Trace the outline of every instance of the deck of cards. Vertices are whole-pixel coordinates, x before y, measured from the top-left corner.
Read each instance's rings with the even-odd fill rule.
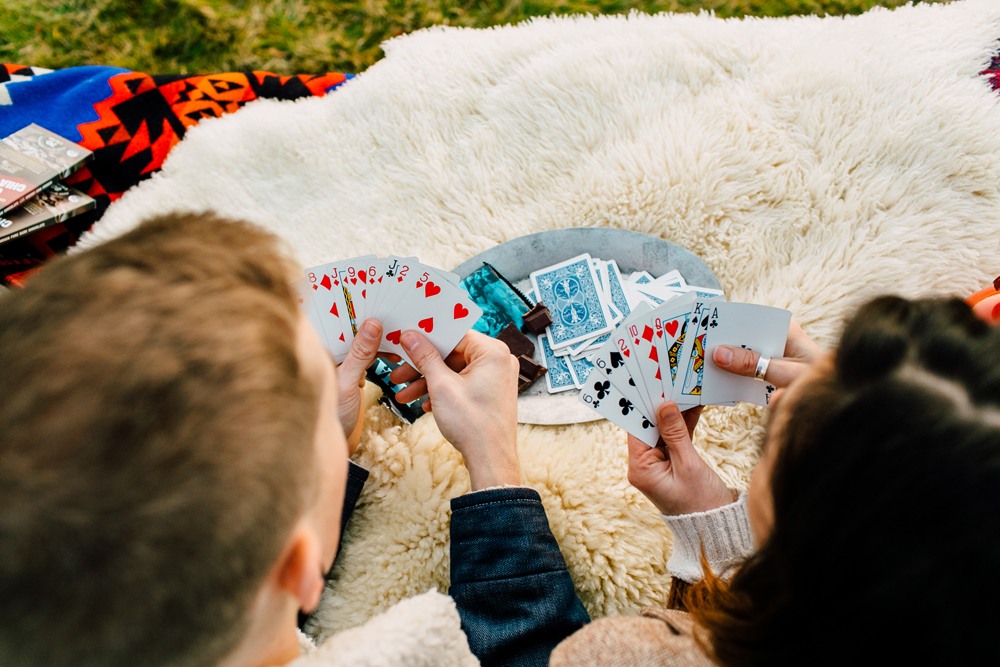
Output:
[[[533,296],[548,304],[554,323],[539,339],[548,370],[549,391],[581,388],[578,399],[649,446],[655,446],[659,436],[656,423],[657,408],[665,401],[675,401],[682,410],[699,405],[731,405],[743,401],[768,406],[774,387],[759,380],[733,375],[716,367],[708,357],[718,345],[741,346],[769,357],[783,355],[791,314],[786,310],[759,305],[727,302],[721,291],[688,285],[677,270],[656,278],[642,271],[623,278],[616,264],[583,255],[532,274]]]
[[[300,305],[338,364],[346,357],[359,327],[366,319],[375,318],[383,324],[383,335],[379,351],[397,354],[409,362],[400,340],[403,331],[417,330],[424,334],[444,357],[450,353],[483,313],[458,284],[459,280],[455,274],[421,264],[416,259],[393,256],[382,258],[370,255],[307,268],[305,278],[296,283]]]

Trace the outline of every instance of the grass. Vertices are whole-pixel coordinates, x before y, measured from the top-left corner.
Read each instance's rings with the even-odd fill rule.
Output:
[[[104,64],[152,73],[185,73],[261,69],[285,74],[336,71],[357,73],[372,65],[383,55],[379,45],[384,39],[432,25],[483,27],[519,22],[529,17],[571,13],[684,12],[711,10],[721,17],[780,16],[798,14],[858,14],[876,5],[895,7],[906,3],[902,0],[481,0],[151,0],[2,0],[0,7],[0,61],[55,68],[89,64]]]

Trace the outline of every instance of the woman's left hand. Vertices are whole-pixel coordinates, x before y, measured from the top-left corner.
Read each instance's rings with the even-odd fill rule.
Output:
[[[628,437],[629,459],[628,480],[652,502],[662,514],[670,516],[706,511],[732,503],[735,499],[720,477],[700,456],[693,446],[691,436],[702,409],[697,408],[681,413],[674,402],[666,402],[658,408],[658,428],[661,437],[656,447],[651,448],[632,436]]]
[[[359,444],[364,415],[364,397],[363,392],[366,381],[366,372],[377,356],[382,334],[382,325],[377,319],[367,319],[360,327],[347,356],[338,368],[339,402],[338,414],[348,442],[349,454],[353,455]]]

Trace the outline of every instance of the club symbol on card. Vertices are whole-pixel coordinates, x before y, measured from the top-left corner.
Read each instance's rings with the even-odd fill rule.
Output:
[[[606,381],[602,382],[599,381],[594,383],[594,389],[599,399],[603,399],[609,392],[610,388],[610,382]]]
[[[430,281],[426,283],[425,290],[425,297],[428,298],[436,295],[441,292],[441,288]]]
[[[619,405],[622,409],[621,410],[621,414],[626,417],[634,408],[633,404],[627,399],[623,397],[619,401]]]
[[[718,326],[717,312],[717,308],[713,310],[711,317],[710,328],[714,328]]]
[[[768,384],[765,385],[766,390],[765,401],[765,405],[769,405],[771,398],[772,394],[775,390],[775,386]]]
[[[463,307],[461,303],[456,303],[454,310],[454,319],[461,319],[469,315],[469,310]]]
[[[400,343],[401,330],[396,330],[396,331],[386,334],[385,337],[388,341],[395,345],[399,345]]]
[[[434,326],[433,317],[418,321],[418,327],[423,330],[427,333],[432,333]]]

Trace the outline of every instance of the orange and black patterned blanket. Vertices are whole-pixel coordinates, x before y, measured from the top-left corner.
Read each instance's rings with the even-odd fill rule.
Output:
[[[0,138],[34,122],[95,152],[93,161],[66,181],[97,200],[97,209],[0,246],[0,280],[10,286],[19,285],[48,259],[69,247],[128,189],[160,169],[170,150],[182,139],[187,129],[201,121],[235,111],[250,101],[263,98],[287,100],[326,95],[351,77],[333,72],[320,75],[279,76],[268,72],[230,73],[192,76],[182,75],[153,75],[116,68],[89,66],[52,71],[10,64],[0,64]]]

